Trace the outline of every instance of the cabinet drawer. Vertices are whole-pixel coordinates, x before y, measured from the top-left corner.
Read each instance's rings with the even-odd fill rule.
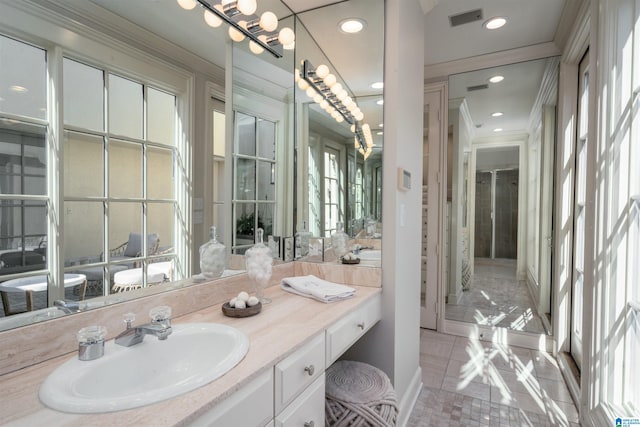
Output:
[[[381,319],[381,294],[376,296],[352,313],[346,316],[341,320],[326,330],[326,360],[327,366],[330,365],[367,331],[376,323]]]
[[[273,377],[272,370],[269,369],[254,380],[221,402],[190,424],[191,427],[205,427],[232,426],[261,427],[266,425],[272,421],[273,417]]]
[[[274,369],[275,393],[275,411],[276,415],[317,378],[323,375],[325,368],[325,339],[324,334],[319,334],[308,343],[298,350],[276,365]]]
[[[275,419],[275,427],[324,427],[325,423],[325,379],[323,374],[313,382],[313,383],[278,416]]]

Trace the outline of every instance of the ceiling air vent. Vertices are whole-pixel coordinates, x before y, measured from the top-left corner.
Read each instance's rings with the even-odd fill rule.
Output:
[[[469,92],[481,90],[488,89],[488,84],[480,84],[482,85],[471,86],[467,87],[467,91]]]
[[[483,13],[481,8],[474,10],[455,15],[449,16],[450,23],[451,27],[453,27],[473,22],[477,21],[482,20]]]

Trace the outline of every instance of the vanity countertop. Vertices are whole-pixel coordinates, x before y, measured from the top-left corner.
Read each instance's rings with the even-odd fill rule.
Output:
[[[12,425],[84,426],[91,425],[109,425],[166,426],[187,425],[203,413],[297,349],[310,339],[330,326],[368,300],[381,292],[381,287],[352,286],[356,289],[356,297],[334,303],[326,304],[285,292],[276,285],[266,289],[265,296],[272,298],[272,304],[264,305],[261,314],[245,318],[230,318],[223,315],[219,304],[174,319],[174,323],[193,322],[213,322],[231,325],[246,333],[250,340],[250,348],[244,359],[234,368],[218,379],[193,391],[166,401],[130,410],[101,414],[67,414],[47,408],[38,400],[38,391],[41,384],[52,371],[71,357],[76,357],[75,353],[62,356],[7,374],[0,376],[0,388],[2,395],[0,406],[3,422]]]

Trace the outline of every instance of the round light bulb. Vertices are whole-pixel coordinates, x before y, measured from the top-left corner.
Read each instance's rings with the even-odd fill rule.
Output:
[[[335,75],[330,73],[326,77],[325,76],[323,80],[326,85],[331,88],[332,86],[336,84],[337,79]]]
[[[248,16],[254,14],[257,8],[257,4],[256,0],[238,0],[236,6],[239,11],[243,14]]]
[[[204,17],[205,21],[210,27],[217,28],[222,24],[222,19],[221,19],[216,15],[210,11],[205,9],[204,13]]]
[[[293,50],[295,47],[295,42],[292,42],[292,43],[285,45],[283,45],[283,49],[286,50]]]
[[[348,108],[349,106],[353,105],[353,99],[352,101],[351,97],[347,96],[346,98],[342,100],[344,106]]]
[[[336,82],[335,84],[331,86],[331,92],[335,95],[337,96],[343,89],[342,85],[340,83]]]
[[[329,73],[329,69],[326,65],[322,64],[320,64],[316,69],[316,74],[319,78],[324,79]]]
[[[236,42],[240,42],[244,40],[245,36],[242,33],[231,26],[229,26],[228,32],[229,36],[232,40]]]
[[[320,107],[326,110],[329,105],[327,101],[325,100],[327,99],[323,99],[320,103]]]
[[[259,24],[264,30],[269,32],[277,30],[278,21],[277,16],[273,12],[267,11],[260,16]]]
[[[355,133],[355,131],[356,129],[354,124],[353,123],[350,127],[350,131]]]
[[[249,42],[249,47],[251,52],[258,55],[262,53],[264,50],[264,48],[255,42],[251,40]]]
[[[338,115],[338,118],[337,116],[336,120],[338,123],[342,123],[344,120],[342,116],[343,115]]]
[[[310,89],[309,83],[305,80],[301,78],[298,81],[298,86],[301,90],[305,90],[306,91],[309,87]]]
[[[344,89],[337,94],[336,93],[337,98],[341,101],[344,101],[348,96],[348,92]]]
[[[308,86],[306,90],[306,94],[308,97],[313,99],[314,97],[317,93],[312,86]],[[304,81],[303,79],[302,81]]]
[[[314,102],[319,103],[324,99],[321,94],[316,93],[313,98]]]
[[[196,7],[197,3],[195,0],[177,0],[178,4],[184,9],[186,10],[190,10]]]
[[[358,108],[357,104],[354,102],[352,102],[352,103],[347,106],[346,106],[348,111],[352,113]]]
[[[280,30],[278,37],[278,41],[284,46],[289,45],[295,41],[295,34],[294,32],[291,28],[285,27]]]

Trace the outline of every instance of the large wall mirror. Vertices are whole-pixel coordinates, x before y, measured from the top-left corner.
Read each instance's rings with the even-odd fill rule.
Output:
[[[447,203],[448,247],[445,319],[536,334],[551,333],[551,222],[553,206],[553,162],[555,146],[555,125],[557,94],[558,58],[552,57],[454,75],[449,78],[449,99]]]
[[[198,246],[208,239],[209,226],[218,226],[218,237],[237,260],[255,242],[256,228],[264,228],[266,238],[291,238],[304,227],[320,238],[328,236],[340,220],[353,235],[369,228],[369,237],[380,237],[382,118],[382,87],[370,85],[383,80],[383,1],[352,0],[296,14],[281,0],[259,1],[259,8],[275,12],[281,26],[296,29],[296,50],[283,49],[281,58],[252,52],[248,42],[230,43],[225,25],[213,29],[203,18],[203,9],[184,10],[173,0],[155,1],[152,7],[142,2],[95,0],[86,2],[33,0],[17,12],[26,22],[42,14],[51,15],[59,27],[30,33],[30,27],[0,26],[0,53],[4,63],[20,64],[31,72],[2,66],[0,81],[22,78],[9,88],[2,87],[0,114],[1,150],[4,159],[0,189],[2,223],[0,283],[13,279],[38,280],[32,301],[26,301],[24,292],[7,294],[19,313],[3,312],[0,331],[74,312],[76,308],[53,308],[54,298],[89,309],[190,284],[198,269]],[[354,131],[322,110],[296,84],[302,59],[328,66],[363,114],[371,136],[354,149]],[[47,73],[52,71],[64,84],[63,162],[50,165],[48,130],[51,114],[46,89]],[[140,268],[144,289],[115,293],[114,275]],[[338,153],[333,164],[319,164],[309,173],[310,153],[330,147]],[[360,34],[343,33],[333,26],[353,16],[361,18],[365,28]],[[49,224],[58,213],[64,224],[64,235],[53,240]],[[90,37],[66,38],[65,24],[82,34],[85,27],[94,29]],[[176,47],[147,44],[146,37],[153,32]],[[338,185],[310,188],[308,179],[313,174],[320,183],[332,178]],[[89,284],[83,296],[74,274],[86,275]],[[138,58],[125,48],[129,43],[151,55]],[[62,195],[46,181],[52,178],[61,180]],[[64,274],[65,284],[51,278],[54,270]],[[315,218],[309,214],[309,206],[324,209]],[[163,284],[151,286],[154,277],[162,275]],[[51,206],[64,206],[64,213],[52,212]],[[61,60],[59,66],[46,62],[54,58]],[[61,45],[54,55],[46,50]],[[338,42],[329,36],[339,31]],[[309,193],[320,196],[310,202]],[[22,61],[8,61],[18,55]],[[236,264],[228,270],[243,269]]]
[[[296,230],[304,229],[317,237],[327,238],[340,227],[351,237],[381,237],[381,191],[383,124],[384,1],[351,0],[298,14],[296,61],[297,82],[296,89],[296,133],[297,178]],[[327,103],[305,78],[318,81],[317,89],[328,90],[333,102]],[[352,25],[361,26],[355,33],[340,27],[346,20],[358,18]],[[333,107],[342,108],[347,114],[337,113]]]

